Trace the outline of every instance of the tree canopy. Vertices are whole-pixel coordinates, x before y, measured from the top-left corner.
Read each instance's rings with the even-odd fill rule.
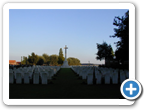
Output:
[[[113,25],[114,25],[118,28],[114,28],[114,33],[115,31],[114,35],[110,36],[111,37],[115,37],[120,38],[120,41],[116,42],[117,49],[115,53],[116,57],[117,60],[122,61],[129,60],[129,11],[127,11],[124,16],[120,17],[122,18],[118,17],[115,17],[114,20]]]
[[[39,58],[37,62],[37,65],[43,65],[45,61],[45,58],[42,56],[38,56]]]
[[[112,49],[111,45],[109,45],[105,42],[101,43],[103,44],[98,44],[97,42],[97,48],[98,50],[96,59],[98,60],[109,59],[113,59],[114,55],[113,49]]]
[[[76,58],[70,57],[67,59],[69,65],[80,65],[80,60]]]
[[[49,64],[50,62],[50,56],[45,53],[41,56],[43,56],[45,60],[44,59],[44,64]]]
[[[50,65],[54,66],[58,65],[58,55],[54,55],[56,54],[50,56]]]
[[[49,56],[50,55],[45,54],[47,53],[42,54],[42,56],[39,56],[33,52],[32,52],[30,56],[29,54],[27,59],[27,57],[24,57],[22,63],[25,64],[26,64],[26,60],[27,62],[27,64],[34,65],[41,65],[46,64],[52,66],[56,66],[60,65],[58,66],[62,65],[64,60],[62,48],[60,48],[59,53],[59,55],[54,54]],[[70,57],[67,59],[69,65],[80,65],[80,60],[76,58]]]
[[[37,55],[33,52],[32,51],[31,56],[29,54],[28,58],[28,62],[33,65],[36,65],[39,59],[38,55]]]
[[[64,58],[62,48],[60,48],[59,53],[58,60],[58,64],[62,65],[64,60]]]
[[[27,57],[23,56],[23,60],[21,62],[22,66],[23,65],[29,64],[28,59]]]

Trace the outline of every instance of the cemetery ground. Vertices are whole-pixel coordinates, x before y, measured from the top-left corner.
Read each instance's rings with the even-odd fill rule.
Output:
[[[68,68],[61,68],[57,73],[57,74],[53,76],[53,77],[50,81],[49,80],[47,85],[37,84],[10,84],[9,87],[9,98],[12,99],[124,99],[120,92],[120,85],[122,84],[104,84],[104,82],[101,84],[99,84],[87,85],[86,80],[84,80],[75,73],[72,69]]]

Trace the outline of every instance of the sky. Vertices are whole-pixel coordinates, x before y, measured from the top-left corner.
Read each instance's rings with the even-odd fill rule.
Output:
[[[38,55],[41,55],[45,53],[49,55],[57,54],[58,56],[60,48],[64,49],[63,50],[63,54],[65,54],[64,48],[66,44],[68,48],[67,51],[67,58],[70,57],[78,58],[79,59],[81,63],[85,63],[104,64],[104,60],[101,61],[96,59],[97,48],[96,43],[102,44],[105,40],[106,43],[111,45],[114,51],[116,50],[116,45],[113,43],[118,41],[121,39],[108,37],[111,35],[114,35],[114,28],[116,28],[113,24],[113,23],[115,16],[119,16],[120,17],[124,16],[124,15],[127,10],[125,9],[10,9],[9,12],[9,60],[12,60],[21,61],[21,56],[26,56],[31,55],[32,51],[33,52]]]

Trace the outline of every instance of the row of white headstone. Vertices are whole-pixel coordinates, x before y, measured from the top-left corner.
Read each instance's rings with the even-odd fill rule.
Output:
[[[105,82],[104,80],[105,84],[110,84],[110,81],[111,79],[113,84],[118,84],[118,72],[120,72],[120,83],[122,83],[125,79],[129,78],[129,71],[127,70],[123,70],[108,68],[97,67],[87,66],[72,66],[73,71],[75,72],[80,76],[82,76],[82,79],[87,79],[87,84],[93,84],[93,74],[95,70],[95,74],[96,84],[102,84],[102,78],[104,78]]]
[[[34,66],[30,67],[25,67],[23,68],[21,67],[17,69],[15,67],[12,71],[12,69],[9,69],[9,83],[13,84],[15,79],[17,85],[18,84],[22,84],[22,79],[24,80],[24,84],[30,84],[30,80],[33,80],[33,84],[39,84],[40,82],[39,78],[40,80],[41,78],[41,84],[48,84],[48,80],[50,80],[51,79],[53,75],[57,73],[58,70],[59,72],[60,67],[56,66]]]

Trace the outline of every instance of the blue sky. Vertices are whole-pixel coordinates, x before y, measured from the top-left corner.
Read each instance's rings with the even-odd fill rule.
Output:
[[[67,53],[68,57],[73,57],[78,58],[81,62],[82,63],[88,63],[89,60],[91,64],[92,63],[99,64],[104,63],[104,61],[100,61],[95,59],[97,51],[96,43],[102,44],[104,40],[105,41],[109,44],[111,44],[114,51],[116,50],[116,46],[115,46],[114,42],[116,42],[120,39],[116,38],[110,38],[109,36],[114,34],[114,30],[112,30],[116,27],[113,25],[113,21],[115,16],[123,16],[127,10],[125,9],[70,9],[13,9],[9,10],[9,59],[12,60],[21,61],[21,56],[27,56],[31,54],[33,52],[38,55],[43,55],[41,54],[45,53],[49,55],[56,54],[58,55],[60,47],[61,48],[62,48],[64,54],[64,46],[67,45],[68,47]]]

